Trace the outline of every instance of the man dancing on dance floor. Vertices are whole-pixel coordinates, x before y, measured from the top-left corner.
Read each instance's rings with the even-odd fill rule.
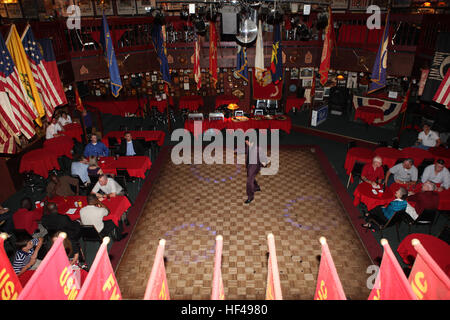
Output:
[[[245,157],[247,172],[247,177],[246,190],[248,198],[244,203],[249,204],[254,198],[254,192],[261,190],[256,180],[256,176],[259,172],[262,166],[267,167],[268,163],[267,157],[264,151],[259,147],[258,147],[256,142],[250,141],[248,135],[245,139]]]

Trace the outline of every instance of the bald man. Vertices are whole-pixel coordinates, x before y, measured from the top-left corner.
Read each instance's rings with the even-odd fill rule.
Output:
[[[372,163],[369,163],[364,166],[362,170],[361,177],[362,180],[370,184],[374,187],[383,183],[384,177],[384,171],[382,167],[382,161],[381,157],[377,156],[373,158]]]

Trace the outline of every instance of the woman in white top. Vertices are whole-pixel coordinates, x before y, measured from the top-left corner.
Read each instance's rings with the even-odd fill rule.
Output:
[[[439,146],[440,144],[440,140],[439,135],[437,132],[430,130],[430,126],[428,124],[424,124],[423,127],[423,131],[419,133],[417,143],[416,141],[416,146],[425,150],[431,147]]]
[[[61,127],[63,127],[67,124],[72,123],[71,117],[64,111],[63,111],[60,116],[58,122],[59,123]]]

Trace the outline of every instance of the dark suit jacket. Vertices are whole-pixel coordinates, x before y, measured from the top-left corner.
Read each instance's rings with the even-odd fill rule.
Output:
[[[134,150],[137,156],[143,156],[145,152],[145,150],[144,148],[139,141],[133,139],[132,141]],[[127,143],[125,139],[122,139],[122,141],[119,148],[119,154],[123,156],[127,155],[126,154],[127,148]]]
[[[69,240],[71,240],[74,253],[79,252],[79,244],[78,242],[80,238],[80,230],[81,228],[79,222],[73,221],[66,215],[55,213],[51,213],[49,214],[44,214],[41,220],[41,223],[47,231],[62,231],[67,233]]]

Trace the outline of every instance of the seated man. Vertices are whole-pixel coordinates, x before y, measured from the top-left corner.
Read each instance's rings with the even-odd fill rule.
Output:
[[[63,131],[62,127],[61,127],[57,121],[56,117],[52,117],[51,121],[47,127],[46,132],[46,139],[51,139],[55,137],[60,136],[59,132]]]
[[[55,195],[60,196],[74,196],[79,194],[79,180],[69,176],[62,176],[58,177],[53,174],[50,177],[50,181],[47,186],[47,194],[49,198],[53,198]],[[71,189],[70,185],[76,187],[76,193]]]
[[[419,133],[417,143],[416,141],[416,146],[423,149],[428,149],[431,147],[439,146],[440,144],[440,140],[439,135],[437,132],[430,130],[430,125],[426,124],[423,125],[423,129],[424,130]]]
[[[60,116],[58,120],[58,124],[59,123],[61,127],[63,127],[67,124],[72,123],[72,119],[71,119],[70,115],[67,114],[67,112],[63,111]]]
[[[86,184],[90,183],[90,179],[88,173],[88,165],[89,167],[88,160],[83,156],[78,156],[74,158],[74,160],[71,165],[71,174],[74,175],[78,175],[83,183],[86,185]]]
[[[393,213],[406,209],[407,205],[406,199],[408,195],[407,189],[400,187],[395,193],[396,199],[390,202],[387,207],[377,206],[364,216],[369,217],[372,215],[375,219],[386,222],[395,214]],[[371,223],[361,224],[361,226],[368,229],[372,229]]]
[[[119,241],[126,237],[127,233],[121,235],[122,231],[121,228],[116,226],[112,220],[103,221],[103,218],[109,214],[109,209],[101,202],[97,198],[93,193],[87,196],[88,205],[81,209],[80,211],[81,225],[93,225],[101,237],[110,236],[115,228],[119,228],[119,234],[121,234],[118,239],[113,239]]]
[[[144,148],[139,141],[135,140],[132,139],[132,136],[130,132],[125,132],[124,137],[124,138],[121,143],[118,153],[123,156],[132,156],[136,155],[140,156],[144,155],[145,150],[144,149]]]
[[[20,205],[20,209],[15,212],[13,216],[14,225],[15,229],[23,229],[27,231],[32,236],[38,228],[38,222],[42,217],[42,211],[37,210],[33,210],[33,205],[32,200],[28,197],[22,199]]]
[[[91,141],[90,143],[86,145],[83,156],[84,155],[87,159],[90,156],[97,156],[95,157],[104,156],[108,156],[109,154],[109,149],[100,141],[98,141],[98,138],[94,133],[91,137]]]
[[[102,199],[106,196],[107,197],[114,197],[118,195],[123,195],[124,193],[122,186],[113,179],[104,174],[100,176],[98,181],[92,190],[91,193],[97,196],[97,198]],[[101,190],[102,194],[98,192]]]
[[[41,223],[45,229],[49,232],[62,231],[66,233],[68,238],[72,244],[73,250],[75,254],[79,253],[80,247],[79,243],[80,237],[80,224],[76,221],[72,221],[68,216],[63,214],[59,214],[58,209],[56,204],[51,202],[46,205],[44,210],[44,214],[42,218]]]
[[[374,157],[371,164],[367,164],[363,167],[361,175],[361,179],[365,182],[369,183],[370,184],[374,187],[383,183],[384,179],[384,171],[382,167],[382,161],[381,157],[377,156],[375,157]]]
[[[424,210],[437,210],[439,203],[439,194],[432,191],[436,191],[436,185],[430,181],[426,181],[422,186],[421,192],[415,194],[411,192],[407,199],[408,202],[414,202],[416,206],[414,206],[416,213],[420,216]]]
[[[450,174],[449,170],[445,167],[445,163],[443,159],[438,159],[435,163],[426,167],[422,175],[421,179],[422,183],[429,181],[435,184],[440,184],[440,187],[436,190],[440,192],[447,189],[450,187]]]
[[[12,266],[16,274],[19,275],[23,274],[25,271],[30,270],[36,269],[40,263],[36,263],[39,250],[41,249],[43,242],[43,238],[33,238],[26,232],[22,230],[24,232],[16,232],[16,238],[17,236],[16,245],[16,251],[13,262],[12,261]]]
[[[418,177],[418,171],[414,164],[413,159],[409,158],[403,161],[403,162],[396,165],[389,169],[386,175],[385,181],[385,185],[390,186],[393,182],[397,183],[402,184],[412,185],[417,183]],[[391,175],[393,175],[393,180],[391,176]]]

